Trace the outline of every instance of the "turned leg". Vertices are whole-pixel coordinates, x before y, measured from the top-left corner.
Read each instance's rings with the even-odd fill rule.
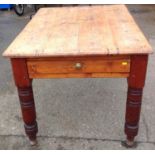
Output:
[[[30,87],[24,87],[22,88],[18,87],[18,91],[20,102],[24,124],[25,131],[30,140],[30,141],[33,146],[36,142],[36,135],[38,131],[36,119],[36,114],[34,101],[33,94],[32,86],[28,86]]]
[[[138,133],[139,122],[140,116],[141,107],[142,97],[142,89],[132,88],[129,87],[128,89],[127,98],[126,108],[125,127],[125,132],[127,136],[127,140],[126,143],[127,147],[128,147],[132,146],[131,147],[136,145],[136,143],[134,143],[134,138]]]
[[[36,135],[38,131],[36,119],[36,115],[34,99],[33,95],[32,84],[32,79],[29,79],[29,77],[27,69],[26,59],[16,58],[12,58],[11,60],[13,72],[15,83],[17,87],[21,108],[24,124],[25,131],[30,140],[31,145],[37,144],[36,143]]]
[[[125,126],[125,134],[127,135],[127,139],[126,140],[123,144],[127,147],[132,147],[136,146],[136,143],[134,141],[135,136],[138,134],[138,130],[139,124],[140,115],[142,99],[142,95],[143,89],[145,82],[145,78],[147,66],[147,59],[148,59],[147,55],[140,55],[138,56],[134,55],[136,56],[132,56],[131,55],[130,77],[129,75],[128,82],[128,87],[127,98],[126,107]]]

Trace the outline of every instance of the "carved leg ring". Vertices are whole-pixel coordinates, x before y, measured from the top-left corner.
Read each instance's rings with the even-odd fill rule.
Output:
[[[24,125],[25,131],[29,138],[31,142],[31,146],[32,145],[36,144],[36,135],[38,131],[38,129],[36,119],[36,114],[34,101],[33,94],[32,86],[28,86],[30,87],[26,87],[22,88],[18,87],[18,92],[21,106],[23,119],[24,121]]]
[[[127,136],[127,141],[125,142],[125,146],[128,147],[133,147],[137,144],[134,141],[134,137],[137,135],[138,131],[139,121],[141,108],[142,94],[142,90],[144,89],[140,88],[130,88],[129,86],[128,90],[127,99],[126,109],[125,128],[125,132]]]

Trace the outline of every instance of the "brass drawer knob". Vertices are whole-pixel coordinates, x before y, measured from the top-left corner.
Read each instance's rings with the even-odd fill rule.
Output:
[[[125,61],[123,62],[122,63],[123,67],[124,66],[128,65],[128,63],[129,62]]]
[[[82,64],[78,62],[75,64],[75,68],[77,69],[81,69],[82,68]]]

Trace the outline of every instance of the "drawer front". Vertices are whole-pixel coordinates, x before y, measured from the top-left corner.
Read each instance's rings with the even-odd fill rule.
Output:
[[[27,62],[28,67],[28,71],[30,75],[37,74],[50,74],[77,73],[129,73],[130,69],[130,59],[128,58],[114,58],[112,59],[77,59],[61,60],[57,60],[51,59],[53,60],[47,59],[29,59]]]

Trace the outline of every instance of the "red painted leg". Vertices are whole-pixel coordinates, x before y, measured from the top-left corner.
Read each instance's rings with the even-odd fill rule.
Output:
[[[142,95],[142,89],[132,88],[129,87],[128,90],[127,99],[126,110],[126,114],[125,121],[126,119],[125,126],[125,132],[127,136],[127,140],[126,143],[127,147],[128,147],[132,146],[131,147],[135,145],[134,141],[134,137],[137,135],[138,131],[138,124],[140,116],[141,107]]]
[[[38,131],[36,119],[36,115],[34,99],[33,94],[32,86],[32,82],[31,78],[30,80],[27,72],[27,68],[26,61],[25,59],[11,59],[12,65],[14,76],[15,81],[18,91],[19,98],[21,106],[22,114],[24,123],[25,131],[30,140],[31,145],[37,144],[36,143],[36,135]]]
[[[36,115],[35,106],[34,102],[33,95],[32,87],[31,86],[29,87],[24,87],[22,88],[18,87],[18,92],[21,106],[22,112],[24,123],[25,131],[29,138],[31,142],[31,144],[35,144],[36,140],[36,135],[38,131],[36,119]]]
[[[125,143],[123,144],[127,147],[134,147],[136,143],[134,141],[135,136],[138,134],[139,121],[140,117],[141,105],[142,99],[142,95],[143,89],[145,82],[145,78],[147,66],[147,62],[148,56],[146,55],[137,55],[139,56],[134,55],[136,56],[131,56],[131,64],[130,75],[128,79],[128,86],[127,101],[126,108],[125,127],[125,134],[127,135],[127,139]]]

